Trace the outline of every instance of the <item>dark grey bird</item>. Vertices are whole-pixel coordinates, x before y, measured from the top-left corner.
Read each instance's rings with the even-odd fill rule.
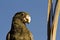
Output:
[[[29,24],[31,20],[31,19],[30,15],[26,12],[17,12],[13,17],[11,26],[11,30],[7,33],[6,40],[33,40],[33,36],[31,32],[30,33],[30,29],[29,31],[27,27],[26,28],[26,23]]]

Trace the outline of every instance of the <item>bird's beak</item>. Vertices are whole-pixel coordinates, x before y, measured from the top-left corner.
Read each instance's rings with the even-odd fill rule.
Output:
[[[26,18],[28,25],[31,21],[31,18],[28,14],[26,17]]]
[[[25,22],[29,24],[31,21],[31,17],[28,15],[26,15],[26,17],[24,19]]]

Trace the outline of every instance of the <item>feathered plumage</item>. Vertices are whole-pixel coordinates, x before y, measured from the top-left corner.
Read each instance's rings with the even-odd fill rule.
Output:
[[[8,33],[6,37],[6,40],[33,40],[32,34],[28,29],[26,26],[26,23],[30,23],[31,19],[30,15],[28,13],[24,12],[17,12],[13,17],[11,28],[11,29]]]

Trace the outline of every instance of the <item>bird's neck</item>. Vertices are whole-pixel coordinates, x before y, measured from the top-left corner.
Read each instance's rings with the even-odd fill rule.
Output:
[[[12,30],[16,32],[23,32],[27,31],[26,25],[23,23],[22,23],[20,19],[15,19],[12,24]]]

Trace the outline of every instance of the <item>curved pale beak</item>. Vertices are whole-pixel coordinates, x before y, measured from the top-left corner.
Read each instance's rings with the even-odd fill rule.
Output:
[[[31,18],[28,14],[26,17],[28,23],[30,23],[31,22]]]
[[[24,18],[25,22],[29,24],[31,21],[31,17],[29,15],[25,15],[27,16]]]

